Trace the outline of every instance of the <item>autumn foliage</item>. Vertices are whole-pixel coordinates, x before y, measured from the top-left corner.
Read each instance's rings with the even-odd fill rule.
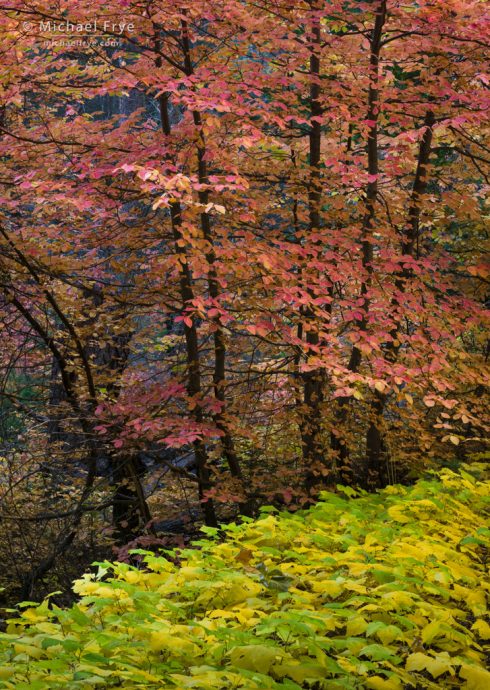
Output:
[[[82,599],[68,609],[26,603],[19,617],[9,621],[8,632],[0,637],[0,688],[20,690],[113,687],[144,688],[282,690],[332,690],[426,688],[458,688],[487,690],[490,676],[484,665],[490,630],[486,615],[485,553],[489,545],[490,532],[484,525],[490,486],[482,475],[482,466],[472,466],[458,474],[445,469],[437,480],[422,481],[408,489],[395,484],[375,495],[344,489],[350,498],[325,492],[314,508],[294,514],[269,509],[256,521],[226,527],[220,539],[213,528],[203,528],[214,541],[202,540],[198,548],[158,556],[140,551],[140,567],[99,562],[97,574],[87,574],[73,586]]]
[[[371,0],[237,0],[75,1],[13,0],[0,4],[2,75],[0,81],[0,288],[2,452],[4,466],[0,518],[15,539],[1,537],[0,551],[15,560],[24,598],[82,535],[97,534],[111,522],[115,541],[121,545],[140,536],[159,539],[153,524],[162,518],[177,479],[210,527],[236,513],[253,516],[261,504],[273,502],[302,507],[314,502],[320,490],[342,484],[370,491],[413,478],[428,466],[456,462],[485,451],[488,368],[488,271],[485,254],[490,141],[488,135],[489,94],[485,52],[489,21],[481,0]]]

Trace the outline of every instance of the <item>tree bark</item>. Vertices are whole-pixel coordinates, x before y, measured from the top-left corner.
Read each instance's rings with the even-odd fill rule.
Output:
[[[320,228],[321,184],[321,172],[320,168],[322,135],[321,122],[322,111],[320,78],[321,66],[321,27],[319,18],[315,16],[312,20],[311,35],[311,51],[309,63],[310,91],[309,99],[310,109],[309,158],[308,215],[308,232],[311,236]],[[305,466],[304,485],[307,493],[314,499],[319,478],[314,466],[324,462],[325,449],[322,437],[322,405],[324,398],[324,372],[317,368],[303,373],[304,414],[301,423],[303,458]],[[315,324],[315,315],[312,306],[304,309],[305,338],[310,353],[319,345],[319,336]],[[310,7],[313,12],[318,9],[317,3],[312,1]]]
[[[424,120],[425,130],[420,144],[416,170],[412,190],[407,223],[401,249],[401,254],[413,256],[419,234],[419,226],[422,203],[422,198],[426,191],[428,179],[428,173],[427,169],[431,151],[435,119],[434,114],[430,109],[426,114]],[[371,418],[366,438],[366,473],[364,479],[366,487],[386,486],[388,481],[386,447],[383,437],[383,423],[382,418],[388,398],[387,394],[376,391],[374,400],[371,407]],[[386,359],[392,363],[396,362],[400,348],[398,336],[401,328],[401,318],[390,332],[391,339],[385,346]],[[405,293],[412,274],[411,268],[403,268],[396,277],[395,285],[401,296]],[[403,307],[398,296],[391,301],[391,307],[394,312]]]
[[[177,201],[172,201],[170,205],[170,216],[175,250],[180,260],[179,265],[180,276],[179,283],[183,310],[192,305],[194,298],[193,282],[190,268],[187,262],[185,243],[181,232],[182,216],[181,204]],[[193,442],[197,468],[199,498],[202,504],[205,521],[207,525],[214,526],[218,525],[213,501],[206,495],[212,487],[208,455],[204,442],[199,439]],[[186,354],[188,371],[187,380],[187,394],[197,402],[202,395],[201,376],[201,370],[198,333],[196,325],[193,320],[190,326],[184,322],[184,332],[186,344]],[[166,138],[171,135],[171,127],[168,109],[168,94],[161,94],[158,99],[161,119],[162,132]],[[196,404],[193,411],[194,420],[200,425],[203,421],[203,411],[200,405]],[[157,57],[155,66],[162,67],[161,57]]]
[[[376,217],[376,204],[378,193],[379,160],[378,139],[379,83],[379,66],[383,28],[386,21],[386,0],[382,0],[379,5],[370,40],[370,48],[368,100],[367,114],[366,118],[369,122],[367,146],[367,166],[368,180],[366,188],[365,205],[361,234],[362,264],[366,276],[361,283],[360,295],[365,299],[362,308],[362,317],[356,322],[360,332],[366,331],[369,311],[369,291],[371,283],[373,253],[372,240],[373,225]],[[331,435],[331,449],[335,452],[339,479],[344,483],[351,484],[359,479],[350,465],[349,458],[350,452],[342,428],[346,421],[348,404],[353,398],[346,396],[339,399],[335,416],[335,428]],[[362,358],[361,350],[354,344],[349,359],[348,370],[355,373],[359,370]],[[361,478],[366,473],[366,468],[360,468]]]
[[[246,489],[243,479],[243,475],[239,459],[235,447],[233,436],[227,420],[226,389],[226,340],[219,316],[213,318],[214,367],[213,372],[213,386],[214,396],[219,405],[219,410],[212,416],[217,428],[221,433],[221,447],[232,477],[239,483],[244,499],[239,505],[240,511],[246,515],[251,515],[251,506],[246,497]],[[206,259],[208,266],[208,285],[209,295],[217,307],[219,303],[220,289],[216,267],[216,260],[215,241],[212,228],[210,214],[205,210],[200,213],[200,223],[203,236],[207,243]],[[197,143],[196,147],[198,180],[201,186],[198,192],[198,201],[204,209],[209,205],[209,192],[206,186],[209,185],[208,171],[206,159],[206,138],[204,133],[201,113],[197,111],[192,111],[193,121],[196,129]],[[187,23],[182,20],[182,42],[186,74],[190,76],[194,73]]]

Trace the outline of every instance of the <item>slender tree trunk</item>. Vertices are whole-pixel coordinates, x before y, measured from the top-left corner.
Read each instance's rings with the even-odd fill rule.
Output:
[[[213,386],[214,396],[219,404],[219,410],[213,416],[216,426],[221,433],[221,443],[223,454],[227,462],[232,477],[237,480],[245,498],[246,496],[246,489],[239,459],[237,455],[233,438],[227,419],[226,390],[226,340],[219,316],[213,319],[214,366],[213,371]],[[205,210],[200,213],[200,223],[203,236],[207,243],[206,260],[208,264],[208,286],[209,294],[215,305],[219,307],[220,289],[216,267],[216,259],[215,242],[209,213]],[[206,138],[204,133],[201,113],[193,110],[192,114],[197,136],[197,148],[198,180],[201,186],[198,195],[199,202],[204,209],[209,205],[209,192],[207,186],[209,182],[206,158]],[[182,20],[182,42],[186,75],[191,76],[194,71],[187,23]],[[240,509],[243,514],[250,515],[251,507],[246,499],[240,502]]]
[[[427,169],[431,151],[435,119],[433,111],[427,111],[424,121],[425,130],[420,144],[416,170],[412,190],[407,223],[401,249],[402,255],[414,256],[417,241],[419,234],[419,226],[422,203],[422,198],[426,191],[428,179],[428,173]],[[383,439],[383,422],[382,418],[388,398],[387,394],[376,391],[371,411],[371,418],[366,439],[366,485],[371,486],[384,486],[387,482],[387,470],[386,445]],[[390,332],[391,340],[385,346],[385,355],[388,360],[393,363],[397,360],[400,348],[398,336],[401,328],[401,318],[394,326]],[[395,285],[401,296],[406,292],[412,273],[411,269],[407,267],[400,271],[395,280]],[[395,312],[403,307],[398,295],[391,302],[391,308]]]
[[[174,201],[170,204],[170,214],[175,250],[180,259],[179,266],[180,273],[179,284],[183,310],[192,304],[194,299],[193,282],[190,268],[187,262],[185,243],[181,230],[182,218],[182,210],[180,202]],[[212,488],[208,454],[204,442],[198,438],[193,444],[198,476],[199,498],[202,504],[204,518],[207,525],[217,526],[217,519],[213,501],[205,495]],[[184,330],[188,371],[187,384],[188,396],[198,402],[202,394],[198,330],[194,321],[189,325],[184,322]],[[170,119],[168,109],[168,97],[165,93],[159,96],[159,104],[162,130],[165,137],[169,137],[171,133]],[[201,424],[203,420],[203,411],[200,405],[196,404],[193,411],[193,415],[197,424]],[[157,67],[161,67],[161,58],[157,58],[156,63]]]
[[[308,213],[308,230],[310,236],[320,229],[321,185],[321,172],[320,168],[322,135],[321,124],[322,109],[320,80],[321,76],[321,26],[319,17],[312,17],[311,35],[311,51],[309,63],[310,91],[309,101],[310,105],[309,162]],[[313,497],[316,493],[315,488],[320,481],[314,466],[325,462],[325,448],[322,436],[322,405],[324,398],[324,372],[318,368],[303,373],[304,414],[301,426],[301,431],[305,472],[304,482],[307,493]],[[304,331],[308,350],[313,352],[319,343],[319,337],[315,322],[316,320],[313,308],[309,307],[304,311]],[[309,8],[314,12],[318,10],[318,4],[312,0]]]
[[[379,5],[370,41],[370,64],[367,117],[369,123],[367,146],[367,167],[368,179],[365,198],[365,207],[361,232],[362,265],[366,275],[361,285],[360,294],[364,301],[362,308],[362,316],[356,324],[361,332],[366,330],[369,311],[369,292],[371,284],[373,251],[372,244],[372,235],[376,212],[376,204],[378,193],[379,158],[378,143],[379,81],[379,65],[383,28],[386,21],[386,0],[382,0]],[[335,416],[335,429],[331,435],[331,448],[335,452],[339,478],[348,485],[359,478],[353,476],[353,470],[349,462],[349,449],[345,438],[342,433],[342,428],[346,421],[348,405],[353,398],[346,396],[339,399]],[[362,355],[360,350],[355,344],[351,351],[348,366],[349,371],[356,373],[360,367]],[[351,129],[349,129],[348,149],[351,145]],[[366,469],[362,468],[360,474],[365,475]]]

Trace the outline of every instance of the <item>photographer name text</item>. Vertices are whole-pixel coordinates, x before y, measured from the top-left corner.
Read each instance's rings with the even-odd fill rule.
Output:
[[[48,20],[44,21],[40,21],[38,27],[40,32],[63,34],[97,34],[98,32],[114,34],[121,36],[125,33],[131,33],[135,31],[135,27],[134,23],[125,21],[115,22],[107,20],[102,21],[96,20],[83,23],[78,23],[67,21],[63,22],[59,22]]]

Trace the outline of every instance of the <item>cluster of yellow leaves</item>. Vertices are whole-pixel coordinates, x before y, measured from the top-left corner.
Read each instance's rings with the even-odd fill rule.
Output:
[[[228,526],[221,531],[205,529],[212,538],[180,553],[179,567],[162,555],[143,553],[140,569],[124,564],[99,563],[98,575],[88,574],[74,584],[81,602],[67,610],[48,605],[28,606],[0,638],[0,688],[23,689],[109,687],[216,690],[237,688],[298,690],[302,688],[395,690],[405,688],[463,688],[479,690],[490,688],[490,674],[483,666],[490,627],[485,619],[488,588],[485,563],[490,534],[485,516],[490,490],[477,465],[457,474],[445,469],[436,480],[418,482],[413,488],[391,487],[376,494],[344,499],[338,494],[323,494],[321,502],[307,511],[291,514],[267,510],[259,520]]]

